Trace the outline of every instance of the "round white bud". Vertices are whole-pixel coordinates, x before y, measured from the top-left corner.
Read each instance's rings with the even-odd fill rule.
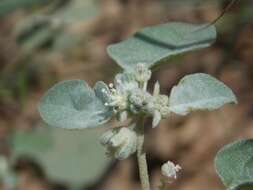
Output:
[[[147,68],[144,63],[139,63],[136,65],[136,69],[133,71],[135,71],[134,73],[136,80],[137,81],[141,83],[145,83],[146,82],[151,78],[151,74],[152,74],[150,69]]]
[[[161,171],[163,176],[163,178],[164,176],[167,181],[168,182],[170,183],[171,182],[177,178],[177,173],[182,169],[179,165],[175,165],[173,162],[169,161],[165,163],[164,163],[161,168]]]
[[[108,155],[120,160],[125,159],[135,152],[136,152],[137,144],[137,138],[136,133],[132,130],[128,128],[124,127],[120,128],[118,128],[110,130],[106,132],[102,135],[99,142],[107,148],[107,153]]]

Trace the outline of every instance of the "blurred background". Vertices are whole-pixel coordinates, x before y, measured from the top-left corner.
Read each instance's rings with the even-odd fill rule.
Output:
[[[104,154],[104,149],[98,144],[98,138],[105,129],[97,130],[71,131],[48,128],[42,121],[37,110],[38,101],[46,90],[58,81],[77,78],[86,80],[91,86],[98,80],[112,82],[114,75],[121,70],[109,57],[106,53],[107,45],[124,39],[143,27],[173,21],[179,21],[196,23],[211,22],[217,18],[231,0],[96,0],[0,0],[0,185],[0,189],[11,189],[16,186],[18,190],[67,190],[71,189],[94,190],[140,190],[136,158],[133,156],[126,160],[120,162],[109,159]],[[180,78],[189,73],[202,72],[208,73],[218,78],[232,88],[238,98],[239,105],[228,105],[214,112],[197,112],[184,117],[173,115],[168,119],[162,121],[159,127],[152,130],[147,122],[146,148],[153,190],[158,188],[160,179],[160,167],[166,160],[171,160],[181,165],[183,169],[177,181],[170,185],[168,189],[183,190],[221,190],[225,189],[215,173],[213,162],[216,152],[224,145],[237,139],[253,137],[253,0],[239,0],[216,24],[218,32],[218,40],[212,47],[176,57],[153,74],[150,87],[159,79],[164,94],[169,94],[171,88]]]

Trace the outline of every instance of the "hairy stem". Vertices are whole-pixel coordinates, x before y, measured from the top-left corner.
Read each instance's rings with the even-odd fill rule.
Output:
[[[137,134],[138,141],[137,148],[137,155],[139,170],[139,174],[141,182],[142,188],[144,190],[150,190],[150,186],[149,179],[148,171],[146,158],[146,154],[144,150],[144,120],[142,117],[137,123],[137,129],[138,127]]]

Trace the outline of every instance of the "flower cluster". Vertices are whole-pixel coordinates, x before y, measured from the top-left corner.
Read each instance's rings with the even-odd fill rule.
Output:
[[[169,161],[165,163],[164,163],[161,168],[162,174],[166,181],[166,182],[170,183],[174,180],[177,179],[177,173],[182,169],[179,165],[175,165],[173,162]]]
[[[105,105],[111,107],[116,115],[118,120],[122,122],[126,120],[130,117],[134,115],[140,115],[152,116],[153,118],[152,126],[154,127],[158,125],[161,119],[166,117],[169,113],[168,96],[160,94],[160,87],[157,81],[152,94],[147,91],[147,84],[151,76],[151,72],[145,65],[140,63],[136,67],[132,72],[123,73],[116,75],[114,83],[110,83],[108,87],[102,89],[102,93],[104,94],[106,100]],[[110,130],[103,134],[100,141],[102,145],[106,146],[108,154],[118,159],[125,159],[136,151],[136,145],[137,141],[136,132],[130,128],[123,127],[119,128]],[[135,126],[131,127],[134,128]]]
[[[147,68],[146,68],[144,64],[140,63],[136,67],[131,73],[122,73],[117,75],[115,79],[114,84],[109,84],[109,90],[103,89],[103,92],[107,97],[108,102],[105,103],[106,106],[112,107],[117,117],[121,121],[125,121],[129,115],[133,115],[144,114],[153,117],[152,127],[154,127],[158,125],[161,119],[167,117],[169,113],[168,98],[166,95],[160,95],[160,87],[158,81],[155,85],[154,90],[152,95],[147,90],[147,84],[151,76],[151,71]]]
[[[100,139],[100,143],[105,146],[107,147],[107,154],[110,156],[112,156],[120,160],[127,158],[127,157],[136,152],[137,144],[137,138],[136,134],[132,129],[124,127],[120,128],[116,128],[108,131],[103,134]]]

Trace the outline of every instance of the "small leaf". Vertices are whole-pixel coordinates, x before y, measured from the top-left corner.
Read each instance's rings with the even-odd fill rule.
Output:
[[[173,87],[171,93],[169,101],[169,110],[177,114],[185,115],[192,111],[199,110],[212,110],[217,109],[227,103],[237,103],[236,98],[231,89],[230,89],[223,83],[219,81],[210,75],[201,73],[196,73],[198,74],[194,74],[186,76],[182,79],[177,86]]]
[[[134,35],[126,40],[116,44],[110,45],[107,50],[109,55],[124,69],[129,70],[133,70],[138,63],[144,63],[148,67],[156,66],[160,63],[166,60],[172,56],[181,53],[193,50],[207,47],[215,41],[216,37],[216,30],[214,26],[198,25],[188,24],[186,23],[173,22],[169,23],[151,27],[147,27],[134,34]]]
[[[228,145],[227,145],[220,150],[217,154],[215,160],[215,164],[216,170],[218,174],[225,186],[227,186],[229,190],[253,190],[253,139],[248,139],[250,140],[240,140]]]
[[[89,87],[85,81],[79,80],[69,80],[57,84],[51,88],[41,100],[39,107],[39,111],[44,121],[50,126],[71,129],[91,128],[102,124],[109,120],[112,115],[111,111],[108,107],[104,106],[104,103],[96,95],[93,90]]]

